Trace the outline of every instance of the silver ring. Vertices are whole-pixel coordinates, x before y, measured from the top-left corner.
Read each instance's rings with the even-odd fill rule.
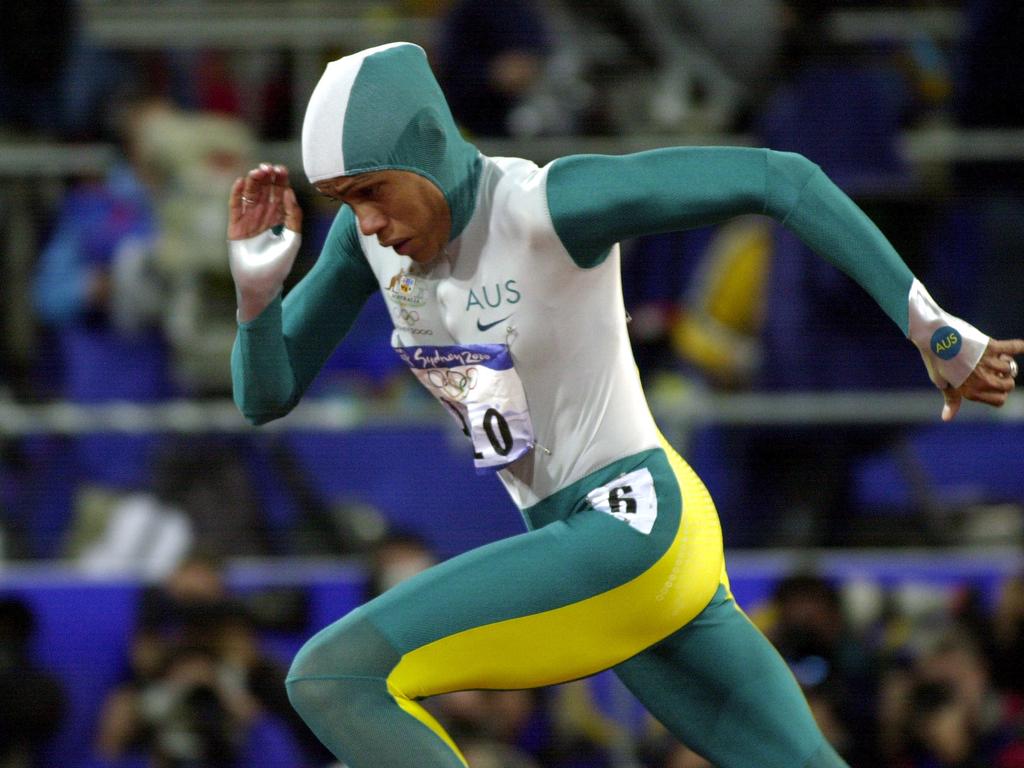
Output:
[[[242,202],[248,204],[253,204],[258,201],[254,199],[249,198],[243,195],[241,197]]]
[[[1009,362],[1010,368],[1010,378],[1016,379],[1019,372],[1019,368],[1016,360],[1011,358]]]

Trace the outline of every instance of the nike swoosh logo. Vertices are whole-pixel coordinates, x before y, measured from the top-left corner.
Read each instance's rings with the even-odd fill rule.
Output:
[[[496,321],[486,324],[482,324],[479,317],[476,322],[478,330],[482,332],[486,331],[503,322],[513,315],[510,314]]]

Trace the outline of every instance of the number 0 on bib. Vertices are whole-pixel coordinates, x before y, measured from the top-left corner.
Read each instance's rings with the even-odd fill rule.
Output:
[[[473,443],[474,461],[477,471],[498,470],[512,463],[534,447],[535,439],[521,380],[516,372],[507,344],[488,345],[396,347],[395,350],[429,392],[443,404]]]

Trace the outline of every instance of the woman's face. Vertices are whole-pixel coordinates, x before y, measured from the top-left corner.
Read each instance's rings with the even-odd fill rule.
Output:
[[[436,185],[424,177],[412,172],[399,170],[384,170],[349,176],[342,176],[315,183],[316,189],[323,194],[348,205],[354,210],[362,235],[376,236],[382,246],[389,247],[419,263],[429,263],[441,252],[448,241],[451,228],[450,210],[445,197]]]

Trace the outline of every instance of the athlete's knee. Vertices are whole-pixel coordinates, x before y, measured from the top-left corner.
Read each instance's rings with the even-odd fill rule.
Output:
[[[401,656],[385,635],[371,622],[358,614],[350,614],[316,634],[298,651],[289,671],[289,679],[316,677],[357,676],[373,676],[386,677]]]
[[[357,686],[365,682],[376,683],[375,687],[385,685],[387,677],[401,656],[382,633],[372,623],[357,617],[346,617],[316,634],[300,649],[293,661],[286,680],[287,693],[293,707],[306,719],[307,713],[321,711],[327,705],[339,706],[339,689]]]

